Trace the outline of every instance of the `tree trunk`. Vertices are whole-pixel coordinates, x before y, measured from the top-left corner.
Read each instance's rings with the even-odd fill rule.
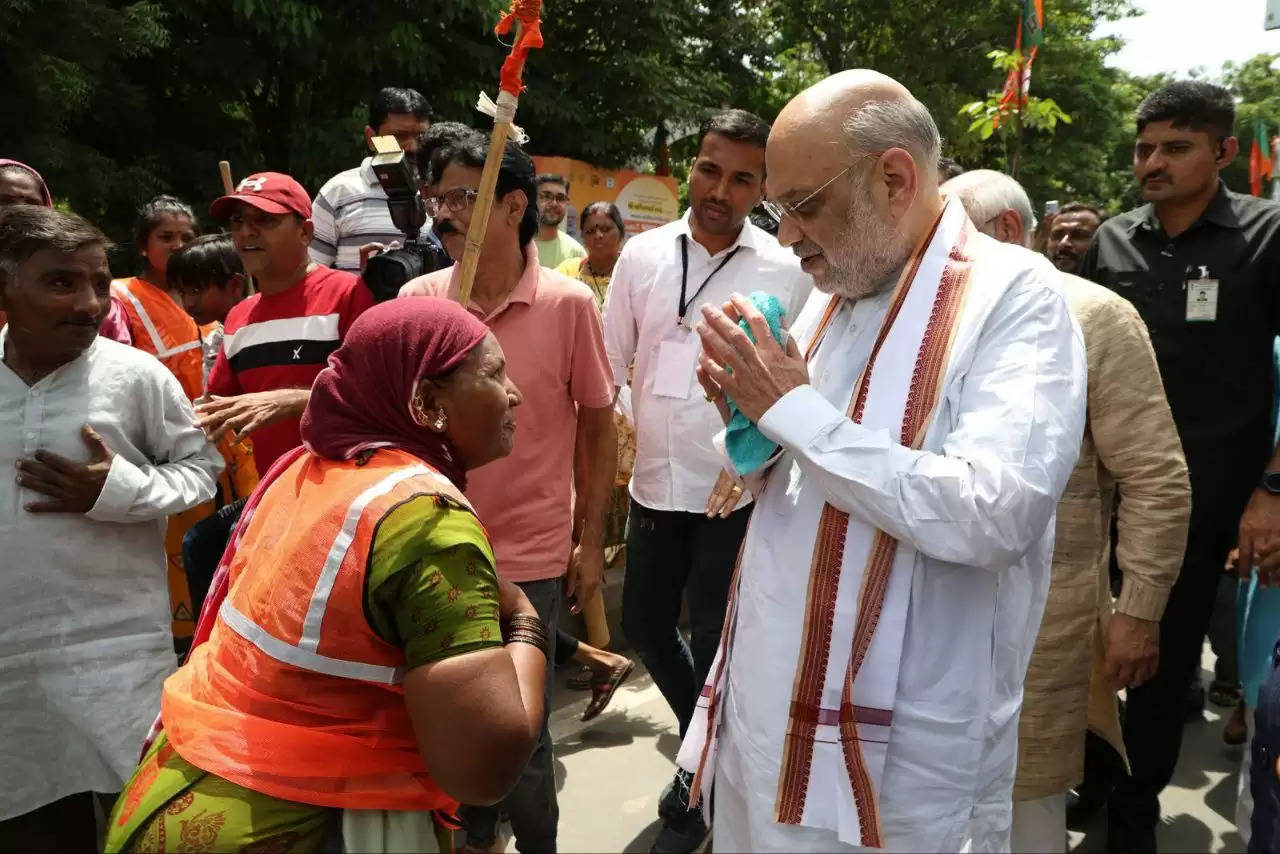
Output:
[[[669,131],[664,120],[659,120],[655,130],[652,152],[652,158],[655,165],[655,174],[660,175],[670,175],[669,138]]]

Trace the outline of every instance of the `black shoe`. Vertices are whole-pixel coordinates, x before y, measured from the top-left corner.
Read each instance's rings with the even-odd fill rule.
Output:
[[[1139,830],[1131,828],[1121,829],[1110,827],[1105,842],[1105,854],[1158,854],[1155,827]]]
[[[1185,720],[1189,722],[1202,721],[1205,708],[1206,693],[1201,681],[1197,677],[1191,685],[1187,694],[1185,712]]]
[[[682,811],[667,820],[650,850],[651,854],[691,854],[699,849],[705,841],[709,831],[704,819],[701,808]]]
[[[687,811],[687,797],[692,784],[693,774],[678,768],[675,774],[660,796],[658,808],[658,815],[664,822],[668,822],[677,815]]]
[[[1074,790],[1068,791],[1068,800],[1066,810],[1066,825],[1068,829],[1080,832],[1085,832],[1106,806],[1106,797],[1104,792],[1098,791],[1099,787],[1083,784]]]

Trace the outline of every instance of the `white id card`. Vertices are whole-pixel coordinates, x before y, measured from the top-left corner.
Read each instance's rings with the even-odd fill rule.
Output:
[[[1191,322],[1197,322],[1216,321],[1219,281],[1215,279],[1201,278],[1187,280],[1186,285],[1187,296],[1186,321]]]
[[[653,391],[656,396],[688,400],[695,375],[698,355],[701,349],[701,344],[698,336],[682,328],[676,335],[660,342]]]

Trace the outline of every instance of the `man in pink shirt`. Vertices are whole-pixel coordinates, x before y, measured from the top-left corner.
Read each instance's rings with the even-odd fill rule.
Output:
[[[467,493],[490,535],[501,577],[520,585],[554,637],[562,586],[574,602],[590,602],[602,580],[605,514],[616,471],[616,435],[612,412],[614,382],[605,350],[601,320],[591,291],[583,284],[540,265],[533,240],[537,227],[534,163],[517,145],[509,143],[504,153],[493,206],[468,309],[490,327],[505,351],[508,373],[524,395],[513,454],[470,474]],[[521,852],[555,852],[558,815],[550,739],[544,720],[543,735],[522,778],[502,805],[462,808],[468,850],[495,850],[499,813],[508,813]],[[486,154],[487,140],[476,135],[439,149],[432,155],[427,183],[438,193],[426,203],[436,231],[452,258],[461,258]],[[459,264],[406,283],[400,295],[458,298]],[[548,667],[547,708],[554,669]]]

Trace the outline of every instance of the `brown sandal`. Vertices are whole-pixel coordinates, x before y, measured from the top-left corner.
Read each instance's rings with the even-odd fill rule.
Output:
[[[595,678],[594,674],[589,666],[584,664],[575,668],[566,679],[566,686],[571,690],[575,690],[584,691],[592,689]]]
[[[602,713],[610,703],[618,687],[630,676],[634,669],[634,662],[628,659],[623,663],[612,669],[606,678],[592,685],[592,698],[581,718],[582,722],[590,721]]]

